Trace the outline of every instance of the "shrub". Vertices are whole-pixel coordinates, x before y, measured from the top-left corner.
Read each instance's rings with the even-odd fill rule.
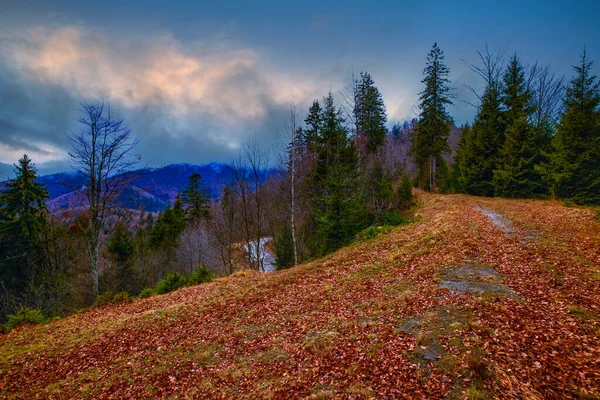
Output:
[[[142,290],[139,295],[139,298],[142,299],[150,297],[156,294],[154,289],[149,287],[147,287]]]
[[[408,176],[404,175],[400,185],[398,189],[398,195],[402,208],[408,208],[411,206],[413,198],[412,191],[413,186]]]
[[[123,291],[118,293],[113,296],[112,301],[113,303],[126,302],[130,302],[132,299],[127,292]]]
[[[191,273],[187,279],[187,284],[194,285],[202,283],[208,282],[213,279],[213,274],[209,269],[205,267],[201,267],[196,269]]]
[[[366,240],[371,239],[378,235],[379,233],[379,229],[376,225],[372,225],[362,231],[358,234],[358,239],[361,240]]]
[[[384,225],[395,226],[402,225],[408,222],[403,216],[397,213],[393,212],[384,212],[379,215],[378,218],[381,222]]]
[[[93,307],[99,307],[111,303],[114,295],[110,290],[99,295],[96,299],[93,304]]]
[[[156,293],[161,294],[165,294],[175,290],[185,285],[186,283],[186,278],[179,273],[175,272],[170,272],[165,278],[159,281],[156,285],[155,290],[156,288]]]
[[[48,319],[42,314],[41,310],[37,309],[31,309],[25,306],[23,306],[14,314],[7,316],[7,321],[3,326],[5,331],[9,331],[18,326],[29,324],[40,324],[46,322]]]

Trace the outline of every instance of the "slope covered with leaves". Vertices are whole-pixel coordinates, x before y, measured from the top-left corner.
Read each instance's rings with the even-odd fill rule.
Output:
[[[488,199],[421,194],[417,222],[342,250],[324,259],[271,275],[246,272],[206,284],[131,303],[106,306],[42,326],[22,328],[0,337],[0,398],[348,398],[598,398],[600,394],[600,224],[591,210],[565,207],[555,202]]]

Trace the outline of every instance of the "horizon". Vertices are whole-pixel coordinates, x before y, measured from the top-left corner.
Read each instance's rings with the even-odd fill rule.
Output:
[[[492,7],[469,1],[459,7],[439,2],[427,7],[406,2],[381,2],[377,5],[345,7],[338,3],[296,5],[234,2],[173,7],[154,2],[103,3],[102,8],[90,2],[61,1],[47,2],[32,0],[5,4],[0,21],[0,163],[11,166],[26,152],[44,174],[69,171],[66,133],[78,130],[77,121],[80,102],[104,100],[109,103],[141,141],[137,149],[146,165],[154,167],[176,163],[203,165],[212,162],[228,163],[236,157],[241,146],[254,136],[264,149],[274,148],[291,104],[296,104],[302,119],[313,99],[321,99],[330,89],[341,103],[340,93],[350,81],[352,72],[369,71],[382,94],[387,108],[388,126],[415,118],[426,54],[436,41],[445,54],[456,99],[449,110],[458,126],[472,121],[476,109],[469,104],[477,100],[465,85],[481,90],[483,84],[465,63],[477,63],[477,49],[504,50],[507,57],[515,52],[527,64],[549,65],[554,73],[570,78],[585,45],[592,61],[600,57],[600,44],[589,39],[598,37],[600,28],[593,18],[600,10],[598,2],[579,2],[580,7],[568,7],[554,0],[541,7],[531,1],[506,3]]]

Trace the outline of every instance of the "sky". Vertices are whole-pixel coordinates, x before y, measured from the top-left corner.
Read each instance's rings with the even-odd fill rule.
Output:
[[[526,63],[549,64],[553,72],[569,77],[585,45],[591,58],[600,64],[600,1],[399,1],[209,1],[168,1],[0,0],[0,179],[8,175],[12,165],[26,152],[36,163],[41,173],[69,170],[67,134],[80,131],[81,103],[106,101],[140,141],[137,150],[146,166],[186,163],[232,162],[244,144],[254,139],[267,151],[276,147],[292,104],[304,115],[312,101],[323,97],[329,90],[341,101],[341,93],[351,82],[352,72],[369,71],[382,94],[386,105],[389,125],[418,116],[418,97],[426,55],[435,41],[444,50],[456,99],[449,110],[458,125],[473,120],[475,97],[465,86],[481,90],[483,83],[466,65],[477,62],[477,51],[486,48],[517,54]]]

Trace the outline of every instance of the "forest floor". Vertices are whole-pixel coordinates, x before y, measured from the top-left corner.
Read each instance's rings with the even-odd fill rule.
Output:
[[[288,270],[269,274],[248,271],[165,295],[92,309],[45,325],[19,328],[0,337],[0,398],[312,398],[316,399],[339,398],[481,399],[488,398],[600,398],[600,222],[595,210],[565,206],[553,201],[485,199],[467,196],[420,194],[416,222],[343,249],[323,259]]]

